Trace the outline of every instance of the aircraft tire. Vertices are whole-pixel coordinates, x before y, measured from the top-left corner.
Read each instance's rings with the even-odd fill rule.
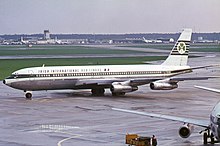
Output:
[[[25,94],[25,96],[27,100],[31,100],[32,98],[32,93],[28,92]]]
[[[205,132],[203,135],[203,144],[207,144],[208,143],[207,139],[208,141],[208,134]]]
[[[105,92],[105,89],[103,88],[95,88],[97,89],[92,89],[91,91],[93,96],[103,96]]]
[[[215,139],[213,133],[211,133],[211,138],[210,136],[211,140],[211,144],[214,144],[215,143]]]

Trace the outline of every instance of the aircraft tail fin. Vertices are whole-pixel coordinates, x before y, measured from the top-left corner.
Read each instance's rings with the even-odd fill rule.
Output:
[[[162,63],[162,65],[169,66],[186,66],[188,61],[189,48],[191,39],[192,31],[192,29],[184,29],[179,38],[175,44],[167,59]]]
[[[146,43],[148,43],[148,40],[145,39],[145,37],[143,37],[143,41]]]

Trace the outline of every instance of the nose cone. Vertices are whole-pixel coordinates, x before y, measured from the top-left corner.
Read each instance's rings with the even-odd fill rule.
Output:
[[[4,79],[3,81],[3,85],[4,84],[8,86],[10,86],[10,84],[7,79]]]

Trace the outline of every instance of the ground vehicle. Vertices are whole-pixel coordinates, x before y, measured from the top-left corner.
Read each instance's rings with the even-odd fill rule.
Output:
[[[126,134],[125,141],[126,139],[125,143],[129,145],[127,146],[152,146],[150,145],[151,137],[147,137],[139,136],[136,134]]]

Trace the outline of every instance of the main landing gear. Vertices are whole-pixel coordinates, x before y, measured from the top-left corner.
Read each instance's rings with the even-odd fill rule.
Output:
[[[31,100],[32,98],[32,92],[30,91],[25,91],[25,96],[27,100]]]
[[[217,143],[215,140],[215,138],[212,132],[210,132],[210,129],[206,129],[206,130],[200,132],[204,132],[203,135],[203,143],[205,144],[209,144],[207,143],[213,144]],[[207,140],[210,139],[210,141]]]
[[[103,88],[95,88],[91,90],[93,96],[103,96],[105,92],[105,89]]]
[[[105,90],[104,88],[93,88],[91,91],[93,96],[104,96]],[[112,92],[112,96],[124,96],[125,94],[125,92]]]

